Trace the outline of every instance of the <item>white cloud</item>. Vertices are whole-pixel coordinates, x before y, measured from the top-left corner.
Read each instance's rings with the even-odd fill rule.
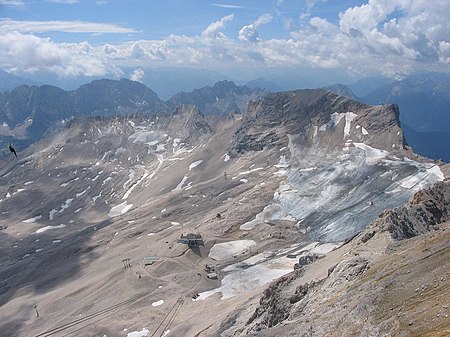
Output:
[[[212,6],[224,8],[239,9],[245,8],[245,6],[239,5],[225,4],[213,3]]]
[[[260,41],[259,34],[257,30],[252,26],[254,25],[248,25],[243,27],[242,27],[240,31],[239,32],[239,39],[242,41],[246,41],[255,42]]]
[[[273,20],[273,16],[270,14],[263,14],[256,20],[251,24],[256,28],[258,28],[269,23]]]
[[[8,32],[5,34],[0,35],[0,68],[5,69],[11,72],[31,73],[43,71],[54,73],[64,77],[77,76],[99,76],[109,73],[120,73],[120,70],[109,64],[97,54],[90,45],[86,42],[75,44],[57,44],[48,38],[42,38],[32,35],[15,32]]]
[[[24,1],[22,0],[0,0],[0,6],[20,7],[24,6]]]
[[[141,82],[141,81],[145,74],[144,70],[142,68],[138,68],[134,70],[130,78],[130,79],[134,81]]]
[[[225,25],[235,18],[232,14],[212,23],[197,35],[171,35],[165,39],[129,41],[125,43],[92,45],[86,42],[72,43],[57,43],[49,38],[42,38],[31,34],[42,31],[93,32],[105,33],[109,32],[124,33],[135,30],[113,25],[83,22],[39,21],[15,21],[7,19],[0,20],[0,69],[16,72],[33,72],[48,71],[63,76],[103,76],[121,73],[121,67],[132,67],[136,69],[132,76],[136,79],[141,79],[143,75],[139,70],[147,66],[195,66],[216,70],[225,67],[282,67],[297,66],[319,68],[342,69],[348,72],[362,74],[384,74],[395,77],[417,70],[448,70],[450,63],[450,19],[450,3],[445,0],[437,0],[432,3],[424,0],[371,0],[366,4],[349,8],[341,13],[336,23],[320,17],[310,17],[300,28],[285,38],[261,39],[257,29],[271,22],[282,24],[282,20],[274,21],[271,15],[266,14],[240,29],[238,39],[224,36]],[[250,41],[258,43],[241,43]]]
[[[204,38],[209,38],[224,37],[224,34],[219,31],[224,28],[226,23],[234,19],[234,15],[232,14],[229,15],[222,18],[218,21],[212,23],[200,34]]]
[[[307,0],[306,7],[306,11],[302,12],[300,15],[300,19],[303,20],[304,20],[310,17],[311,16],[311,12],[313,8],[316,4],[320,2],[323,3],[327,2],[327,0]]]
[[[0,19],[0,32],[9,31],[16,31],[24,33],[39,33],[53,31],[58,31],[74,33],[130,33],[137,32],[133,29],[127,28],[111,24],[77,21],[20,21],[8,19]]]
[[[257,28],[258,28],[269,23],[273,20],[273,16],[270,14],[264,14],[259,17],[252,23],[241,28],[239,32],[239,38],[241,41],[245,41],[256,42],[260,41],[259,34],[257,30]]]

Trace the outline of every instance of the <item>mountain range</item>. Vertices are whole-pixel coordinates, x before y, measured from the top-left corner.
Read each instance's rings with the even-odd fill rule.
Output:
[[[237,87],[226,81],[170,102],[161,102],[154,93],[139,83],[122,80],[90,83],[93,93],[85,88],[76,93],[45,87],[46,98],[61,92],[57,105],[42,99],[39,88],[23,87],[27,103],[37,114],[30,116],[24,107],[22,118],[38,118],[46,106],[72,107],[71,113],[84,112],[66,120],[63,126],[18,152],[18,158],[10,156],[0,160],[0,331],[8,336],[99,335],[130,337],[135,335],[218,336],[328,335],[342,330],[342,337],[356,332],[369,335],[421,335],[429,333],[445,334],[450,322],[446,316],[448,277],[449,166],[417,155],[405,144],[398,104],[368,105],[320,88],[271,93]],[[184,245],[189,233],[202,236],[202,244]],[[244,112],[239,105],[244,98],[250,100]],[[205,102],[207,114],[193,102]],[[51,126],[54,117],[51,109],[46,112]]]
[[[179,104],[194,104],[207,114],[223,114],[242,113],[245,109],[249,100],[256,99],[265,92],[260,89],[251,89],[245,86],[236,86],[233,82],[225,81],[218,82],[212,87],[208,86],[188,93],[179,93],[166,102],[159,99],[156,93],[141,83],[124,79],[118,81],[105,79],[91,82],[73,91],[66,91],[50,85],[34,86],[21,85],[10,92],[0,93],[0,136],[4,143],[13,142],[20,150],[35,142],[45,135],[58,131],[69,120],[79,116],[121,116],[139,113],[152,114],[159,112],[173,112]],[[5,148],[2,153],[7,153]]]
[[[138,113],[152,114],[158,111],[173,111],[179,104],[193,104],[206,114],[245,113],[247,102],[260,98],[265,92],[282,91],[281,87],[262,78],[256,80],[248,82],[246,86],[239,86],[230,81],[221,81],[211,86],[207,86],[188,92],[180,92],[164,102],[151,89],[140,83],[127,80],[97,80],[71,91],[66,91],[53,86],[32,86],[22,85],[9,92],[0,93],[0,136],[4,142],[14,142],[18,148],[23,149],[41,137],[47,132],[54,132],[60,129],[67,119],[80,115],[120,115]],[[370,104],[391,103],[399,104],[400,110],[400,121],[405,133],[406,142],[417,153],[430,158],[450,161],[450,133],[448,129],[450,115],[448,108],[450,101],[448,84],[450,80],[449,75],[440,73],[428,73],[411,76],[398,82],[382,78],[361,80],[350,86],[339,84],[323,87],[337,94]]]

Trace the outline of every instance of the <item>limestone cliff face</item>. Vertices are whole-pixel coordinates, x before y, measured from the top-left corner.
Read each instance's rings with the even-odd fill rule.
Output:
[[[399,124],[399,111],[397,105],[369,106],[324,90],[316,89],[269,94],[265,95],[259,100],[249,104],[248,112],[245,116],[241,126],[235,136],[232,150],[236,153],[242,153],[248,151],[259,151],[263,149],[285,144],[286,134],[293,134],[300,135],[307,148],[324,148],[331,150],[342,149],[348,142],[363,142],[368,145],[388,151],[404,148],[403,134]]]

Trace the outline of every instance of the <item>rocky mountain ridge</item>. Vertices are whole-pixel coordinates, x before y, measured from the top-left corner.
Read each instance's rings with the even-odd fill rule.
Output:
[[[251,309],[238,312],[216,330],[213,336],[272,336],[276,335],[295,336],[402,335],[415,336],[445,336],[450,329],[450,320],[447,313],[450,297],[444,291],[450,284],[446,258],[450,252],[448,240],[450,233],[450,185],[448,180],[415,194],[406,205],[383,213],[360,234],[325,258],[295,271],[274,282],[265,290],[251,315]],[[308,273],[316,274],[314,279],[307,277]]]
[[[44,85],[39,87],[23,85],[16,88],[10,92],[0,93],[0,137],[6,142],[12,142],[20,150],[47,135],[52,134],[62,128],[67,121],[77,116],[121,116],[139,113],[143,113],[151,115],[158,113],[172,113],[182,104],[194,104],[205,114],[228,114],[245,112],[249,100],[254,99],[261,95],[264,91],[237,86],[232,82],[226,81],[218,82],[212,87],[197,89],[190,93],[180,93],[165,103],[150,89],[141,83],[124,79],[118,81],[112,80],[97,80],[81,86],[75,91],[66,91],[50,85]]]
[[[137,114],[127,116],[77,117],[52,137],[41,140],[22,152],[17,160],[0,160],[0,211],[2,215],[0,235],[0,330],[11,336],[46,334],[56,330],[62,334],[122,336],[145,329],[177,336],[214,335],[215,331],[243,334],[240,323],[251,318],[268,283],[285,275],[284,284],[295,284],[291,273],[302,255],[320,256],[310,267],[327,262],[327,268],[310,269],[300,284],[313,283],[315,273],[323,274],[339,260],[329,263],[338,246],[363,230],[386,209],[403,205],[414,193],[444,179],[442,167],[417,156],[404,146],[396,105],[368,106],[323,90],[305,90],[267,95],[252,103],[246,114],[226,116],[204,114],[194,105],[181,105],[173,113]],[[186,233],[201,233],[205,245],[191,249],[177,240]],[[300,304],[302,295],[310,288],[301,288],[282,297]],[[264,307],[248,325],[266,327]],[[273,329],[285,323],[289,309],[276,318],[268,318]],[[171,325],[160,324],[179,305]],[[365,243],[372,245],[380,235],[375,235]],[[40,317],[36,317],[34,305],[39,309]],[[210,279],[212,267],[216,275]]]

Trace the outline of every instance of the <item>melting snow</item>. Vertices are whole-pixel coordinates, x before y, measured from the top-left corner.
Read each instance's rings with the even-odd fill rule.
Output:
[[[102,183],[102,185],[106,184],[107,182],[113,180],[113,178],[111,177],[109,177],[105,179]]]
[[[54,214],[58,212],[56,209],[52,209],[49,213],[49,220],[53,220],[54,216]]]
[[[32,218],[22,221],[22,222],[27,223],[33,223],[37,220],[41,219],[42,217],[42,215],[37,215],[39,216],[36,216]]]
[[[383,159],[388,155],[387,151],[377,149],[369,146],[363,143],[354,143],[354,146],[364,151],[366,155],[366,163],[370,165],[373,165],[377,163],[382,159]]]
[[[202,300],[216,293],[222,293],[221,299],[226,299],[237,295],[242,294],[264,285],[292,271],[293,271],[293,260],[283,257],[277,259],[264,261],[266,258],[264,252],[242,262],[228,266],[222,271],[229,272],[221,281],[221,287],[201,293],[197,300]],[[262,261],[262,263],[257,263]]]
[[[88,186],[85,190],[79,193],[76,193],[76,196],[77,198],[83,196],[90,188],[90,186]]]
[[[141,337],[148,336],[149,332],[150,332],[147,328],[143,328],[142,331],[134,331],[127,334],[127,337]]]
[[[238,176],[232,178],[232,179],[236,179],[237,177],[241,175],[245,175],[261,170],[265,169],[263,168],[254,168],[256,169],[247,170],[249,171],[239,172]]]
[[[132,185],[129,189],[124,195],[122,198],[124,200],[128,198],[131,193],[135,188],[137,186],[145,179],[147,178],[149,174],[147,170],[145,170],[145,171],[141,178]]]
[[[416,166],[419,169],[416,173],[406,177],[398,182],[394,183],[397,186],[392,189],[387,193],[399,193],[406,189],[410,190],[414,193],[428,186],[429,184],[429,180],[432,179],[435,181],[440,181],[444,180],[444,176],[438,165],[426,163],[424,164],[408,160],[408,162]]]
[[[182,189],[182,187],[187,179],[189,178],[187,177],[189,176],[185,175],[182,180],[172,191],[178,191]]]
[[[347,114],[343,113],[338,113],[334,112],[336,113],[331,114],[329,122],[319,127],[319,131],[324,131],[330,127],[334,127],[340,123],[341,119]]]
[[[351,112],[347,112],[345,115],[345,121],[346,123],[344,129],[344,137],[349,136],[350,136],[351,123],[357,116],[357,115]]]
[[[63,228],[66,226],[63,224],[59,224],[61,225],[52,226],[50,225],[39,229],[34,233],[42,233],[48,230],[54,229],[58,229]]]
[[[250,230],[254,228],[257,224],[262,223],[275,217],[278,215],[280,216],[285,213],[284,212],[283,208],[281,205],[277,204],[270,204],[264,208],[262,212],[256,215],[255,219],[252,220],[240,226],[241,231],[242,230]]]
[[[189,171],[201,164],[203,160],[200,160],[196,161],[194,163],[190,164],[189,169]]]
[[[235,241],[228,242],[215,244],[210,250],[209,257],[213,259],[218,261],[227,259],[239,254],[244,253],[249,250],[249,248],[256,245],[256,242],[253,240],[239,240]]]
[[[153,302],[152,305],[154,307],[159,306],[163,304],[164,304],[164,300],[158,300],[160,301]]]
[[[275,252],[268,251],[255,255],[243,261],[231,265],[223,269],[223,272],[227,273],[221,281],[221,287],[198,294],[201,295],[195,300],[202,300],[216,293],[222,293],[221,299],[226,299],[237,295],[242,294],[264,285],[288,273],[293,271],[294,261],[286,256],[293,247]],[[332,243],[321,245],[315,242],[307,246],[304,246],[298,249],[298,253],[308,251],[325,254],[340,246],[340,243]]]
[[[71,182],[79,180],[79,177],[77,177],[73,179],[66,182],[67,183],[63,183],[59,186],[64,187],[65,187],[71,183]]]
[[[100,196],[101,198],[102,193],[101,191],[99,194],[93,197],[93,202],[97,202],[96,201]]]
[[[181,143],[181,139],[177,138],[176,137],[173,141],[173,153],[174,155],[178,155],[187,152],[189,152],[187,148],[185,147],[185,143]]]
[[[275,167],[280,168],[285,168],[289,167],[289,162],[287,161],[285,156],[283,155],[281,155],[279,159],[278,165],[277,163],[275,166]]]
[[[128,205],[127,202],[127,201],[124,202],[111,208],[110,213],[109,211],[108,216],[112,217],[116,217],[121,215],[125,213],[131,209],[133,205],[133,204]]]

